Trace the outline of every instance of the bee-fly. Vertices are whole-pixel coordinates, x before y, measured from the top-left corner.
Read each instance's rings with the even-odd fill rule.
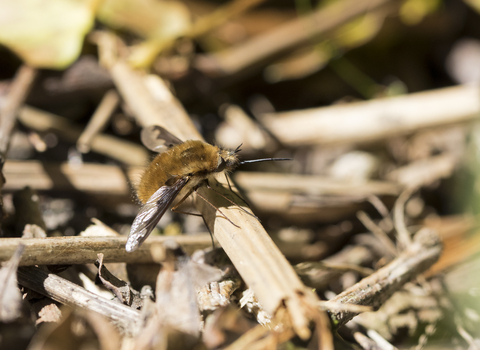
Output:
[[[204,185],[209,187],[208,180],[213,178],[218,173],[231,171],[239,165],[248,163],[275,160],[290,160],[282,158],[269,158],[243,161],[239,160],[237,154],[240,150],[240,146],[233,150],[228,150],[197,140],[182,141],[160,126],[153,125],[142,130],[141,138],[144,145],[151,150],[159,153],[148,166],[142,177],[137,190],[137,197],[144,204],[134,221],[126,245],[126,251],[131,252],[137,249],[148,236],[155,227],[169,206],[173,203],[176,198],[180,198],[170,210],[185,213],[177,210],[188,196]],[[209,204],[214,207],[213,205],[197,192],[197,194]],[[236,225],[220,212],[227,220]]]

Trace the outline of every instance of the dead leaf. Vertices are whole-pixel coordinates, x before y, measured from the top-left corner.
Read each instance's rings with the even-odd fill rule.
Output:
[[[117,298],[121,302],[126,305],[138,304],[141,305],[139,293],[134,291],[129,287],[128,283],[119,279],[115,276],[105,267],[103,263],[103,259],[104,255],[100,253],[97,260],[95,264],[98,268],[98,276],[100,280],[106,288],[110,290]]]
[[[25,247],[23,244],[19,244],[13,256],[0,270],[0,321],[5,322],[10,322],[18,318],[21,313],[22,302],[23,302],[21,294],[17,284],[17,278],[16,273],[23,252]]]
[[[157,312],[160,316],[163,323],[182,332],[198,337],[200,329],[200,316],[197,301],[197,292],[196,288],[221,278],[222,274],[220,269],[204,264],[200,264],[193,261],[186,256],[178,257],[178,271],[173,271],[167,267],[162,270],[158,276],[156,294]]]
[[[40,307],[38,314],[39,318],[36,321],[36,325],[38,325],[45,322],[49,323],[50,322],[59,322],[61,318],[62,314],[58,306],[51,299],[45,298],[34,305],[36,308]]]

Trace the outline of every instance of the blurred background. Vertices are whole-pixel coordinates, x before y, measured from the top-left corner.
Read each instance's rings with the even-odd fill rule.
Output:
[[[0,149],[4,160],[2,237],[20,237],[24,232],[22,192],[37,192],[41,221],[47,236],[78,236],[95,217],[125,236],[138,211],[134,191],[143,168],[153,156],[140,142],[140,129],[147,123],[137,117],[144,102],[142,90],[137,90],[120,63],[144,75],[146,88],[156,100],[159,113],[176,115],[169,103],[184,109],[207,142],[233,149],[242,144],[241,158],[288,157],[293,161],[245,165],[230,177],[281,250],[305,282],[326,300],[358,282],[365,274],[350,268],[325,275],[325,265],[308,265],[314,262],[328,261],[376,270],[394,259],[399,244],[397,233],[404,226],[413,234],[423,228],[436,229],[444,244],[443,256],[423,277],[424,286],[416,280],[397,292],[378,312],[363,314],[341,334],[348,343],[365,348],[353,334],[360,331],[375,339],[370,330],[400,348],[480,348],[480,259],[480,239],[477,218],[480,207],[480,126],[477,121],[480,109],[480,0],[232,0],[228,1],[92,0],[5,0],[0,3],[0,107],[5,111],[14,80],[27,68],[34,77],[24,87],[26,99],[16,114],[18,123],[9,138],[9,147]],[[206,233],[202,219],[166,212],[154,234],[174,235]],[[14,344],[28,344],[35,330],[30,330]],[[349,250],[365,248],[358,256]],[[291,343],[301,349],[308,345]]]

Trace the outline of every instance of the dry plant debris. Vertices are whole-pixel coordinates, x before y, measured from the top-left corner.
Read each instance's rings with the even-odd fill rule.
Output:
[[[40,2],[7,0],[0,5],[0,28],[0,112],[0,349],[237,349],[390,349],[410,347],[420,350],[431,347],[480,348],[479,264],[479,209],[480,139],[479,46],[479,6],[472,1],[459,2],[418,0],[352,0],[277,2],[259,0],[199,1],[70,1],[51,1],[39,12]],[[157,124],[182,140],[200,140],[234,150],[242,143],[241,159],[292,158],[289,162],[250,164],[216,179],[187,198],[180,210],[197,216],[166,212],[140,249],[127,254],[124,245],[139,207],[134,193],[152,156],[140,136],[142,128]]]

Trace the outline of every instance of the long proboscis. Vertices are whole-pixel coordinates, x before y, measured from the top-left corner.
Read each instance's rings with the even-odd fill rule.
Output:
[[[262,158],[264,159],[259,159],[240,161],[239,164],[241,165],[249,163],[263,162],[266,161],[285,161],[294,160],[291,158]]]

